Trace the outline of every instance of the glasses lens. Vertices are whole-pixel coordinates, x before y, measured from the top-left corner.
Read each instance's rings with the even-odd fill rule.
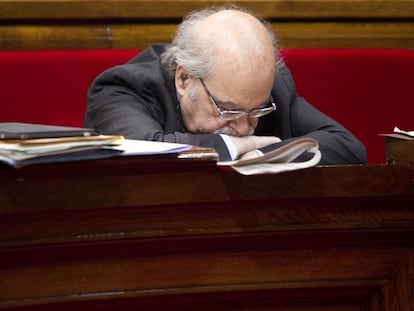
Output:
[[[250,117],[255,118],[261,117],[271,113],[272,111],[276,110],[276,107],[274,103],[272,101],[271,107],[264,108],[251,111],[249,114]]]
[[[261,117],[269,114],[273,111],[275,110],[272,105],[272,107],[260,109],[261,110],[256,110],[249,113],[250,117],[255,118]]]
[[[221,118],[229,121],[237,119],[243,117],[246,113],[242,111],[236,111],[220,110],[220,116]]]
[[[254,110],[248,113],[243,111],[228,110],[224,110],[218,109],[218,110],[220,114],[220,118],[224,119],[229,121],[237,119],[247,115],[251,118],[258,118],[269,114],[273,111],[276,110],[276,106],[272,101],[272,106],[270,107]]]

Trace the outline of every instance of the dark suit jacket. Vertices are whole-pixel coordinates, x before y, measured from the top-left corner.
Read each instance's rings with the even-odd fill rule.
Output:
[[[123,135],[127,138],[136,139],[182,143],[215,148],[219,154],[221,160],[229,160],[229,153],[221,137],[215,134],[193,134],[186,131],[182,120],[177,98],[174,81],[167,77],[160,64],[160,56],[165,49],[165,45],[154,45],[143,51],[126,64],[113,67],[99,75],[88,90],[88,102],[84,126],[96,128],[103,134],[114,134]],[[272,93],[277,106],[277,110],[260,119],[254,135],[275,135],[284,140],[295,137],[304,136],[315,138],[319,142],[322,155],[321,164],[366,163],[365,147],[348,131],[342,126],[315,108],[297,94],[295,84],[291,74],[285,64],[281,62],[278,66]]]

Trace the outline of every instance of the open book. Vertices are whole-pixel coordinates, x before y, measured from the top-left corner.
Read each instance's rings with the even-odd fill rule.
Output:
[[[270,173],[278,173],[286,171],[296,170],[311,167],[317,165],[321,158],[318,142],[312,138],[304,137],[293,139],[291,139],[267,146],[260,151],[258,151],[258,155],[254,157],[246,159],[241,159],[233,161],[218,162],[217,164],[222,167],[229,167],[238,172],[244,175],[248,175]]]

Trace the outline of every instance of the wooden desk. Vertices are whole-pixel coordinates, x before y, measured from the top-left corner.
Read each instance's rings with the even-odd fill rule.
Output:
[[[172,157],[151,157],[147,158],[120,158],[96,161],[27,167],[17,170],[0,166],[0,309],[17,310],[198,310],[249,309],[341,311],[356,310],[414,310],[414,165],[319,167],[276,175],[244,176],[217,169],[214,162],[207,160],[178,160]]]

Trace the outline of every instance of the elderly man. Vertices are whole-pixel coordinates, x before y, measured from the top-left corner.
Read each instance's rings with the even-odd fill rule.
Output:
[[[109,69],[98,77],[89,90],[85,126],[96,128],[105,134],[120,134],[127,138],[182,143],[215,148],[223,160],[235,159],[270,144],[300,136],[312,137],[318,141],[322,155],[321,164],[365,163],[366,159],[365,148],[352,134],[339,124],[313,107],[296,93],[295,84],[288,68],[278,57],[277,40],[267,23],[240,8],[223,8],[206,9],[189,14],[180,25],[171,45],[154,45],[145,50],[126,64]]]

